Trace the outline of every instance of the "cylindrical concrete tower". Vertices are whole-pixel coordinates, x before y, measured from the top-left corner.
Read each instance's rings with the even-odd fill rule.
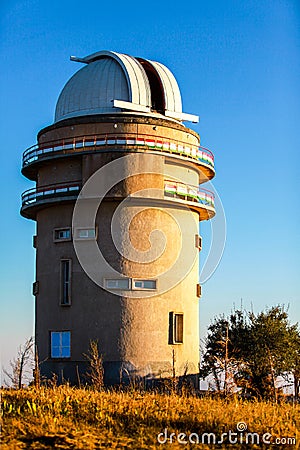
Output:
[[[182,121],[197,121],[197,117],[182,112],[181,97],[177,82],[168,68],[157,62],[108,51],[102,51],[83,58],[70,58],[85,65],[67,82],[58,99],[54,123],[38,132],[38,143],[24,152],[22,174],[36,182],[36,187],[23,193],[21,215],[37,221],[37,232],[34,241],[36,252],[36,280],[33,286],[36,305],[35,325],[36,341],[42,376],[49,377],[55,372],[60,378],[75,383],[83,379],[90,340],[97,340],[104,360],[105,384],[113,384],[136,377],[143,377],[147,381],[170,377],[175,367],[176,375],[197,379],[199,355],[199,252],[202,238],[198,235],[199,221],[209,219],[215,215],[213,194],[203,188],[202,184],[214,176],[214,159],[210,151],[201,147],[199,134],[183,125]]]

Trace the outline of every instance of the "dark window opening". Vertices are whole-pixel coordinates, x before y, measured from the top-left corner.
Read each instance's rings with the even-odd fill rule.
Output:
[[[65,241],[70,241],[71,239],[71,229],[69,228],[56,228],[58,229],[54,229],[54,242]]]
[[[196,293],[197,297],[198,297],[200,298],[202,294],[202,288],[200,284],[197,284],[196,289]]]
[[[61,305],[70,305],[71,303],[71,260],[61,260]]]
[[[165,109],[165,103],[164,92],[162,84],[160,79],[155,69],[148,61],[138,58],[139,61],[143,67],[145,71],[150,85],[151,95],[151,104],[152,110],[156,111],[164,115]]]
[[[202,237],[197,234],[195,236],[195,244],[196,248],[200,249],[199,250],[199,252],[202,248]]]
[[[183,314],[175,314],[174,317],[174,342],[177,343],[183,343]]]
[[[183,313],[179,313],[171,312],[169,314],[169,344],[182,344],[183,342]]]
[[[35,281],[33,284],[33,288],[32,292],[34,296],[38,295],[39,291],[39,281]]]

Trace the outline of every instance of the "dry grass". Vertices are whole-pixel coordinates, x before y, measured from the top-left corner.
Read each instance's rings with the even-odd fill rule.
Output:
[[[175,442],[158,445],[157,435],[167,427],[169,433],[197,433],[201,437],[202,433],[216,433],[220,437],[223,432],[236,431],[237,422],[247,422],[248,432],[255,432],[260,434],[269,433],[274,437],[297,437],[297,428],[299,428],[300,405],[284,404],[279,405],[263,402],[242,401],[237,399],[226,400],[161,394],[148,392],[96,392],[86,389],[77,389],[66,386],[61,387],[19,390],[3,390],[1,416],[2,422],[2,431],[1,450],[12,449],[92,449],[103,448],[132,449],[181,448],[185,445]],[[184,448],[229,448],[229,444],[217,445],[194,445],[186,444]],[[234,448],[271,448],[267,445],[255,446],[237,444]],[[273,445],[272,448],[288,448],[282,445]],[[299,444],[287,446],[291,448],[300,448]]]

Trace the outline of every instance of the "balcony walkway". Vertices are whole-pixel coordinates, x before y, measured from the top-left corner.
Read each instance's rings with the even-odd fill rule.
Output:
[[[37,210],[42,208],[46,203],[56,203],[64,201],[76,201],[82,186],[80,181],[70,183],[49,185],[37,188],[33,188],[25,191],[22,195],[22,199],[21,214],[28,218],[34,218]],[[182,203],[196,210],[200,215],[200,220],[205,220],[215,215],[214,200],[214,193],[199,186],[186,184],[171,180],[164,180],[164,200],[173,201],[177,203]],[[160,199],[155,199],[155,201],[160,201]]]
[[[22,171],[25,176],[30,175],[30,168],[34,164],[43,160],[61,156],[66,156],[80,154],[86,152],[121,151],[127,152],[138,151],[145,151],[145,150],[162,153],[179,157],[189,160],[202,166],[206,175],[210,180],[214,175],[214,157],[211,151],[204,147],[192,145],[188,145],[179,141],[173,140],[163,137],[156,137],[144,135],[132,134],[125,134],[121,136],[105,134],[106,135],[88,136],[81,136],[63,140],[53,141],[41,144],[37,144],[29,148],[23,153],[22,166]],[[35,179],[30,176],[28,178]]]

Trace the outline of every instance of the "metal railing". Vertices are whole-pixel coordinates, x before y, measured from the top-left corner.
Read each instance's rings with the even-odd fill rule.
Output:
[[[25,191],[21,196],[22,200],[22,207],[27,206],[33,206],[36,202],[50,198],[59,197],[70,197],[77,196],[81,189],[81,182],[75,182],[73,183],[57,184],[49,185],[38,188],[33,188]]]
[[[22,195],[22,207],[34,206],[37,202],[55,198],[68,197],[77,197],[82,187],[80,182],[73,182],[71,183],[46,185],[42,187],[26,190]],[[193,201],[208,206],[214,207],[214,194],[210,191],[198,186],[194,185],[185,184],[181,182],[177,182],[172,180],[164,180],[164,195],[167,197],[171,197],[186,201]]]
[[[210,206],[214,207],[215,203],[214,200],[215,196],[212,192],[199,186],[195,185],[191,185],[185,184],[181,182],[177,182],[172,180],[164,180],[164,190],[165,196],[176,198],[187,201],[191,201],[203,204],[203,205]]]
[[[109,134],[103,134],[101,135],[96,135],[80,136],[73,138],[63,140],[51,141],[29,147],[23,154],[23,167],[25,167],[41,158],[49,156],[53,154],[66,154],[84,151],[100,150],[106,147],[117,146],[130,150],[135,146],[179,155],[207,165],[214,168],[214,157],[211,151],[204,147],[185,144],[180,141],[161,137],[155,137],[142,134],[125,134],[121,136]]]

